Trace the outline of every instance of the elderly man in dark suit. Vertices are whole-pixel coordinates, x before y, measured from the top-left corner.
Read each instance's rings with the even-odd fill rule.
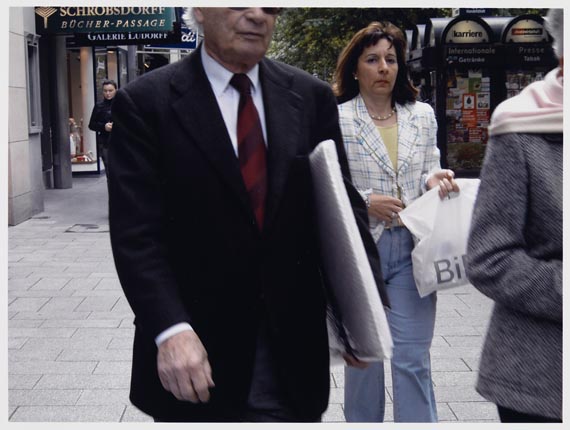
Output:
[[[368,232],[365,204],[352,187],[341,138],[335,99],[328,85],[295,68],[265,58],[279,8],[194,8],[191,13],[203,27],[204,41],[195,52],[183,60],[145,75],[118,92],[113,107],[114,126],[111,145],[110,220],[112,247],[119,278],[136,318],[130,401],[157,421],[319,421],[328,404],[329,366],[325,290],[317,239],[308,154],[324,139],[335,140],[349,195],[379,288],[383,287],[376,250]]]

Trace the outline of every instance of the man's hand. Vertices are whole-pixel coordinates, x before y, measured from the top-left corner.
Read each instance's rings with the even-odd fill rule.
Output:
[[[170,392],[179,400],[189,401],[194,403],[207,402],[210,397],[209,388],[214,387],[214,383],[211,374],[211,368],[207,358],[207,353],[197,334],[192,329],[177,334],[164,341],[158,348],[157,362],[158,374],[163,387]]]

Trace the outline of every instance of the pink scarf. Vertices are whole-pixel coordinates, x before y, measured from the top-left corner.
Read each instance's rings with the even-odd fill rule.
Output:
[[[506,100],[499,104],[493,113],[491,120],[491,124],[488,129],[490,135],[494,135],[510,133],[563,133],[563,77],[558,75],[560,69],[556,68],[548,73],[543,80],[534,82],[526,87],[516,96]]]

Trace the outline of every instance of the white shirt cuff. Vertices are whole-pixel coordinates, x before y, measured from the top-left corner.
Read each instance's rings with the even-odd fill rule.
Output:
[[[190,324],[186,322],[182,322],[174,325],[160,333],[155,339],[155,342],[158,348],[165,340],[179,333],[184,331],[193,330]]]

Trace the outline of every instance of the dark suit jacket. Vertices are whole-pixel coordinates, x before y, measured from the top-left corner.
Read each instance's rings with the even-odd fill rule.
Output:
[[[331,138],[336,142],[344,175],[349,179],[349,171],[341,139],[336,102],[329,85],[297,69],[264,58],[260,64],[260,81],[263,89],[268,139],[268,189],[264,230],[258,230],[227,130],[197,51],[185,59],[145,75],[118,92],[113,103],[114,128],[111,139],[110,218],[112,248],[121,284],[135,315],[135,334],[131,392],[132,403],[151,415],[163,416],[182,409],[198,413],[227,405],[239,407],[245,404],[251,380],[258,323],[262,315],[267,322],[278,373],[286,387],[290,402],[299,416],[313,419],[327,408],[329,388],[329,361],[325,314],[325,296],[316,231],[308,155],[320,141]],[[157,375],[155,337],[166,328],[185,320],[193,326],[208,352],[215,384],[210,403],[204,407],[178,401],[162,388]],[[376,249],[368,232],[367,215],[362,199],[349,187],[355,211],[379,287],[383,288]]]
[[[111,110],[113,99],[109,100],[105,99],[100,102],[95,104],[90,119],[88,127],[92,130],[96,132],[97,138],[97,143],[106,146],[108,143],[110,133],[105,130],[105,124],[112,121],[112,115]]]

